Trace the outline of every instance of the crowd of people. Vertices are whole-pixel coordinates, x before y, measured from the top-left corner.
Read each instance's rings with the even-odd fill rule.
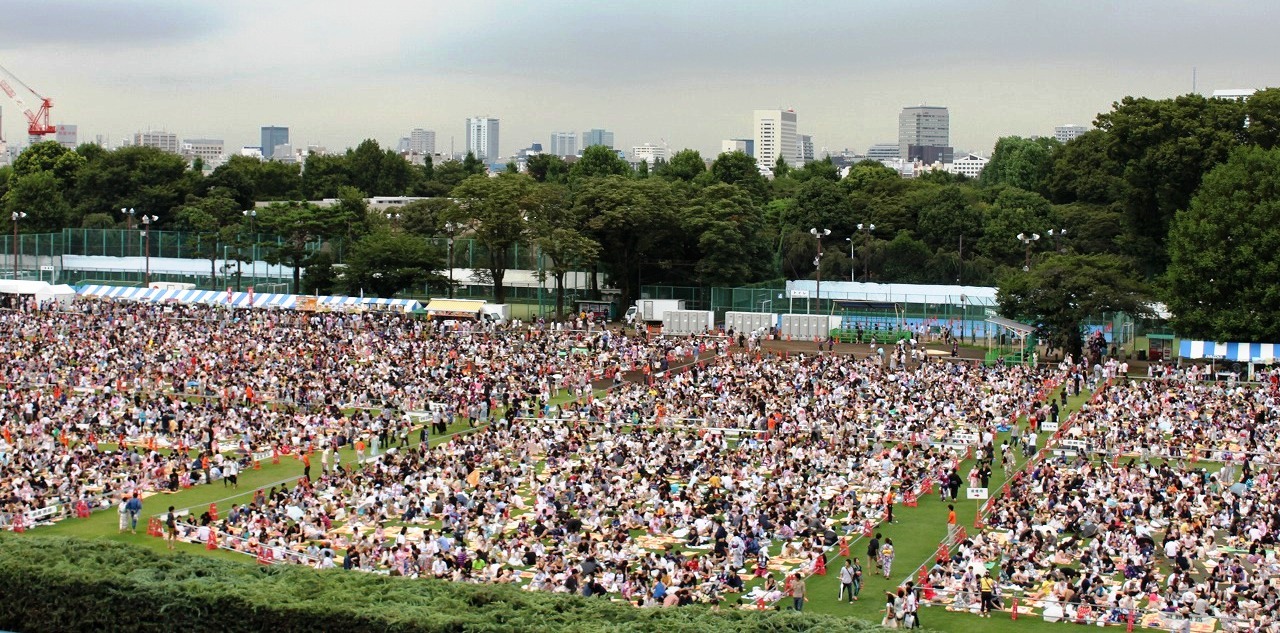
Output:
[[[1280,562],[1275,555],[1280,528],[1280,486],[1275,455],[1280,397],[1271,383],[1226,385],[1181,378],[1122,380],[1107,386],[1075,415],[1045,459],[1034,463],[1010,484],[1010,490],[990,503],[985,530],[959,541],[929,572],[929,587],[954,609],[987,612],[997,604],[1009,609],[1015,596],[1026,606],[1043,610],[1043,617],[1089,623],[1157,623],[1167,627],[1219,624],[1228,631],[1280,631]]]
[[[34,511],[83,503],[102,508],[136,492],[146,495],[217,480],[231,460],[240,470],[249,467],[254,455],[327,450],[364,441],[374,448],[406,441],[412,423],[406,411],[429,410],[442,425],[457,418],[478,427],[496,412],[519,402],[547,402],[567,390],[586,394],[595,380],[666,356],[673,342],[652,343],[605,329],[590,331],[539,327],[465,334],[404,315],[385,313],[315,313],[249,310],[81,299],[67,307],[0,312],[0,353],[7,361],[0,370],[0,524],[11,525]]]
[[[989,613],[1016,595],[1027,604],[1075,621],[1120,621],[1128,615],[1215,618],[1230,630],[1274,631],[1280,576],[1275,540],[1280,527],[1280,487],[1275,470],[1280,399],[1273,384],[1219,384],[1188,370],[1128,381],[1124,364],[993,367],[940,361],[905,341],[886,354],[781,354],[762,349],[762,337],[653,337],[579,323],[484,329],[453,328],[390,313],[312,313],[80,300],[59,310],[0,311],[0,493],[0,523],[55,505],[119,506],[124,530],[147,495],[221,481],[227,486],[261,454],[304,457],[304,478],[293,486],[261,491],[220,517],[166,518],[182,538],[255,554],[268,547],[289,561],[406,576],[514,584],[532,590],[615,597],[643,606],[719,602],[729,593],[751,607],[805,597],[804,576],[825,572],[830,550],[892,515],[893,505],[935,483],[954,499],[968,447],[978,448],[969,479],[986,487],[994,460],[1016,467],[1018,443],[1033,453],[1037,435],[1053,434],[1056,451],[1041,455],[988,506],[985,528],[960,541],[930,569],[920,589],[957,608]],[[1071,394],[1094,382],[1111,382],[1068,422],[1058,420],[1058,405],[1042,399],[1047,385],[1065,380]],[[430,447],[423,439],[457,421],[477,430]],[[892,543],[874,539],[876,573],[892,574]],[[357,459],[342,461],[344,447],[355,447]]]

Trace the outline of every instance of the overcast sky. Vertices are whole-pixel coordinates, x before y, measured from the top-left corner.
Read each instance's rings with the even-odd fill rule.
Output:
[[[103,134],[114,144],[138,129],[167,129],[184,138],[223,138],[229,148],[258,144],[259,126],[288,125],[294,145],[317,144],[340,150],[368,137],[392,145],[414,127],[435,129],[438,152],[464,148],[464,117],[483,113],[501,118],[501,151],[507,155],[558,130],[610,129],[623,149],[649,141],[715,153],[722,138],[749,136],[753,108],[796,108],[800,132],[813,135],[816,148],[865,150],[873,142],[896,142],[898,110],[921,103],[950,107],[952,145],[986,154],[1000,135],[1051,135],[1054,124],[1087,123],[1125,94],[1161,98],[1192,91],[1192,67],[1198,68],[1198,91],[1279,85],[1274,28],[1280,21],[1280,3],[1206,0],[888,2],[860,0],[531,1],[527,2],[334,0],[41,0],[0,0],[0,15],[11,16],[0,43],[0,64],[55,102],[54,123],[78,123],[82,142]],[[5,138],[25,142],[25,122],[2,94]]]

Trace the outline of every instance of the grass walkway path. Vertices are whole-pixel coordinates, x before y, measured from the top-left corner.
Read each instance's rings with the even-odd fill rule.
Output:
[[[898,503],[894,509],[896,524],[879,526],[876,530],[894,541],[895,557],[891,578],[886,579],[876,573],[875,565],[867,560],[865,538],[850,546],[850,554],[861,559],[864,571],[861,599],[851,604],[837,601],[839,587],[838,574],[845,561],[833,547],[827,575],[811,577],[807,583],[810,597],[806,610],[839,615],[847,615],[879,623],[884,615],[885,593],[914,578],[917,567],[922,564],[932,564],[938,545],[947,534],[947,504],[955,505],[958,524],[972,533],[975,516],[982,501],[964,499],[963,490],[957,502],[941,501],[936,491],[931,495],[922,495],[914,509]],[[920,616],[924,627],[939,631],[991,631],[1017,633],[1037,633],[1062,630],[1036,617],[1024,617],[1017,621],[1010,621],[1008,613],[994,613],[991,619],[981,619],[972,614],[951,612],[942,607],[930,607],[922,610]],[[991,480],[991,495],[998,495],[1002,483],[1013,474],[1005,472],[997,458]],[[1068,405],[1060,411],[1060,419],[1064,420],[1092,396],[1091,391],[1069,399]],[[965,477],[975,460],[965,460],[958,472]],[[1042,448],[1051,434],[1039,433],[1037,448]],[[1009,437],[1008,432],[997,435],[997,446]],[[1019,451],[1017,464],[1020,469],[1027,461]],[[1061,397],[1059,388],[1052,395]]]
[[[164,513],[171,504],[179,509],[189,508],[197,518],[212,503],[217,503],[219,516],[225,516],[233,504],[241,504],[250,501],[255,491],[285,485],[292,488],[303,473],[302,463],[294,457],[282,457],[280,465],[263,461],[260,470],[246,469],[239,472],[239,490],[226,487],[220,482],[196,486],[174,493],[161,493],[145,498],[137,534],[118,532],[118,515],[114,507],[95,512],[87,519],[65,519],[51,526],[35,528],[27,533],[43,535],[66,535],[92,540],[97,539],[131,543],[159,551],[166,551],[167,547],[163,539],[146,536],[145,528],[148,518]],[[245,554],[224,550],[207,551],[203,545],[179,542],[176,547],[188,552],[242,561],[253,560]],[[470,431],[464,420],[451,425],[445,435],[433,435],[428,438],[428,445],[435,446],[451,437]],[[352,464],[355,460],[354,448],[349,446],[338,451],[344,464]],[[312,477],[319,477],[320,467],[318,454],[312,456]],[[411,435],[410,446],[418,446],[418,435],[415,431]]]

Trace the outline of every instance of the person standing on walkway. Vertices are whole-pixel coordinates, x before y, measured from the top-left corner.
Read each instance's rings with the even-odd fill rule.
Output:
[[[991,618],[990,609],[993,602],[994,594],[994,582],[991,577],[989,571],[979,580],[981,605],[980,606],[980,617]]]
[[[311,463],[309,453],[301,449],[299,458],[302,462],[304,470],[303,477],[305,480],[310,481],[310,475]]]
[[[851,604],[856,598],[853,590],[854,582],[854,571],[851,559],[846,559],[845,565],[841,569],[839,573],[839,581],[840,585],[838,595],[838,601],[844,601],[846,592],[850,595],[848,599]]]
[[[126,504],[126,510],[129,516],[130,526],[131,532],[135,535],[139,517],[142,511],[143,506],[138,493],[136,491],[131,497]]]
[[[867,545],[867,552],[868,558],[879,570],[881,563],[880,553],[882,533],[877,532]]]
[[[798,573],[793,576],[793,580],[791,588],[791,594],[795,611],[803,611],[806,597],[806,583],[803,577]]]
[[[891,574],[891,569],[895,555],[893,543],[891,538],[886,538],[884,544],[880,549],[882,562],[881,563],[884,578],[888,579]]]
[[[165,538],[169,551],[174,551],[178,531],[176,523],[176,515],[174,506],[170,506],[164,520],[165,524]]]
[[[948,504],[948,510],[949,510],[947,523],[948,525],[948,531],[949,533],[955,529],[957,525],[957,517],[954,506],[953,504]]]

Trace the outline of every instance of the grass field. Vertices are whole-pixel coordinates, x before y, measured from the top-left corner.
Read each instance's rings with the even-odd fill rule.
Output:
[[[914,580],[916,569],[921,565],[932,562],[939,544],[947,534],[947,504],[955,505],[959,524],[972,532],[975,516],[981,501],[960,499],[955,502],[944,502],[936,494],[920,496],[916,508],[894,506],[895,524],[879,526],[878,531],[895,542],[895,558],[892,577],[887,579],[875,574],[874,566],[866,561],[866,540],[860,540],[850,547],[850,554],[861,558],[864,569],[864,581],[860,600],[851,604],[837,601],[839,587],[838,572],[844,559],[832,558],[828,564],[828,574],[809,579],[808,588],[811,598],[805,609],[825,613],[848,615],[877,622],[884,616],[885,592],[894,590],[908,580]],[[929,607],[921,610],[920,619],[925,627],[935,630],[961,632],[973,630],[1002,632],[1037,633],[1044,631],[1062,631],[1062,625],[1047,623],[1038,618],[1021,617],[1018,621],[1012,621],[1009,613],[994,613],[990,619],[979,618],[975,615],[948,611],[942,607]],[[991,480],[993,496],[999,492],[999,484],[1012,475],[1001,468],[997,459]],[[1063,420],[1091,396],[1087,392],[1070,400],[1060,414]],[[959,470],[965,476],[973,462],[968,459]],[[1027,461],[1019,455],[1018,466],[1022,466]],[[1007,434],[1000,434],[998,442],[1007,438]],[[1040,447],[1045,442],[1042,433]]]
[[[884,579],[866,557],[866,539],[851,535],[850,554],[861,558],[864,569],[864,581],[860,600],[851,604],[838,601],[838,570],[844,564],[836,549],[832,549],[826,576],[816,576],[808,580],[810,598],[805,610],[853,617],[879,623],[884,613],[884,595],[909,579],[914,579],[917,567],[931,562],[938,545],[947,533],[947,504],[936,494],[921,496],[917,507],[895,506],[895,524],[881,526],[876,530],[894,541],[896,557],[891,578]],[[146,518],[164,513],[170,505],[189,509],[197,516],[212,503],[217,504],[220,515],[225,515],[233,504],[247,502],[256,490],[283,485],[294,486],[302,474],[302,464],[295,459],[284,457],[279,465],[263,463],[260,470],[245,470],[240,473],[240,487],[236,491],[218,484],[198,486],[172,494],[162,493],[146,499],[138,534],[118,533],[115,509],[96,512],[87,519],[66,519],[52,526],[34,529],[28,533],[68,535],[83,538],[133,543],[159,551],[166,551],[164,540],[145,535]],[[927,628],[939,631],[1014,631],[1029,633],[1061,629],[1061,625],[1050,625],[1037,618],[1024,618],[1014,623],[1007,613],[996,613],[989,619],[980,619],[973,615],[950,612],[939,606],[922,609],[920,618]],[[248,562],[254,560],[247,555],[224,550],[207,551],[201,544],[178,543],[177,548],[186,552]],[[959,524],[971,530],[980,502],[962,499],[955,502]],[[446,435],[429,437],[429,444],[435,445],[454,435],[469,431],[465,422],[450,426]],[[997,463],[993,468],[992,493],[999,493],[999,484],[1009,477]],[[1083,395],[1072,399],[1062,413],[1063,418],[1078,407],[1089,396]],[[344,463],[352,463],[355,452],[349,447],[341,451]],[[964,462],[959,472],[964,476],[972,464],[972,460]],[[313,465],[313,475],[320,469],[317,460]],[[789,606],[789,598],[781,603]]]

